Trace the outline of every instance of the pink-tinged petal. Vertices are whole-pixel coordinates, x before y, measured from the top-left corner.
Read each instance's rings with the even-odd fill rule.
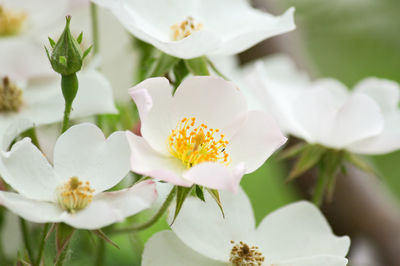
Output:
[[[273,265],[280,266],[331,266],[346,266],[348,262],[349,261],[345,258],[337,256],[324,255],[320,255],[318,256],[312,256],[308,257],[282,261],[274,263],[273,264]]]
[[[174,98],[175,128],[178,121],[185,117],[195,117],[198,123],[203,123],[212,128],[226,129],[222,133],[229,137],[233,135],[238,128],[231,128],[227,130],[228,126],[232,125],[234,121],[237,121],[247,110],[247,104],[242,94],[236,85],[219,77],[205,76],[191,76],[184,80],[177,89]]]
[[[225,217],[223,217],[217,204],[209,194],[205,192],[205,197],[206,203],[194,197],[190,197],[186,199],[177,218],[172,225],[172,229],[185,244],[197,252],[203,255],[216,260],[228,262],[230,253],[233,246],[231,240],[237,242],[242,241],[251,245],[255,244],[251,239],[255,230],[255,221],[250,201],[241,188],[237,193],[233,193],[225,191],[220,191],[220,198],[224,211]],[[169,221],[172,221],[174,212],[170,211]]]
[[[171,132],[176,126],[176,121],[172,119],[172,110],[173,106],[172,93],[172,88],[166,78],[157,77],[148,79],[129,89],[129,93],[135,102],[138,108],[141,121],[141,131],[142,135],[153,149],[161,153],[168,154],[168,150],[166,146],[166,141]]]
[[[97,126],[88,123],[84,123],[72,127],[60,136],[56,143],[54,151],[54,168],[56,173],[61,181],[65,181],[71,177],[76,176],[80,179],[85,181],[89,181],[91,188],[95,189],[95,194],[99,193],[112,187],[121,181],[129,173],[129,158],[130,152],[127,140],[124,132],[115,132],[106,139],[103,133]]]
[[[54,193],[58,183],[58,181],[51,166],[39,149],[31,143],[30,138],[26,138],[13,145],[11,151],[7,152],[1,152],[0,172],[3,179],[24,197],[34,200],[39,200],[52,201],[56,199]]]
[[[0,191],[0,205],[2,205],[17,215],[29,221],[37,223],[60,222],[65,212],[57,206],[57,204],[44,201],[33,200],[12,192],[8,192]]]
[[[198,253],[185,244],[171,231],[166,230],[155,234],[146,242],[142,257],[142,266],[176,266],[180,265],[191,266],[200,266],[204,265],[211,266],[226,266],[226,263],[213,260],[205,256]]]
[[[150,207],[157,197],[157,192],[155,188],[155,183],[152,181],[145,181],[134,185],[130,188],[118,191],[102,193],[96,196],[90,204],[84,209],[72,214],[68,213],[68,215],[64,217],[63,221],[68,224],[76,228],[93,230],[94,229],[98,229],[116,222],[121,222],[126,218]]]
[[[209,162],[205,162],[194,166],[189,169],[182,174],[183,178],[193,183],[213,189],[224,190],[235,192],[237,192],[239,187],[240,181],[243,176],[245,171],[244,164],[239,164],[232,167],[228,167],[219,163]]]
[[[246,174],[254,171],[258,168],[281,146],[286,142],[287,138],[283,136],[276,122],[271,116],[259,111],[251,111],[247,113],[245,121],[235,135],[231,138],[229,143],[226,148],[227,152],[230,156],[232,165],[236,165],[240,163],[244,163],[245,171]]]
[[[131,151],[131,170],[134,172],[177,185],[182,186],[190,186],[194,183],[182,178],[182,174],[186,169],[182,162],[171,156],[166,156],[153,150],[143,137],[137,136],[127,130],[126,135]]]
[[[289,260],[311,256],[322,255],[345,257],[348,251],[350,243],[350,239],[346,236],[342,237],[338,237],[333,234],[328,223],[316,206],[310,203],[304,201],[288,205],[266,216],[257,229],[256,237],[257,243],[260,247],[267,260],[274,262]]]

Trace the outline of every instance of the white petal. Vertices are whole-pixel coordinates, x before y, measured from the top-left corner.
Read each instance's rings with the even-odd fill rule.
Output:
[[[142,257],[142,266],[177,266],[181,265],[190,266],[226,266],[226,263],[216,261],[208,258],[196,252],[186,245],[171,231],[163,231],[153,235],[146,243]]]
[[[154,151],[149,145],[143,137],[139,137],[128,131],[126,133],[130,147],[131,151],[131,170],[134,172],[168,182],[176,185],[185,186],[191,186],[193,183],[186,180],[182,178],[182,172],[186,169],[182,162],[175,158],[170,156],[165,156]]]
[[[206,203],[196,198],[190,198],[186,199],[178,216],[171,228],[183,242],[194,250],[203,255],[216,260],[225,261],[229,261],[229,255],[232,247],[231,240],[248,242],[247,241],[254,232],[255,226],[255,222],[250,202],[245,193],[241,190],[236,194],[220,191],[221,202],[224,209],[225,217],[224,219],[218,206],[210,196],[205,191]],[[171,212],[170,219],[171,221],[173,212]]]
[[[53,201],[55,198],[55,190],[58,184],[52,167],[40,151],[31,142],[29,138],[26,138],[13,145],[11,151],[7,152],[1,152],[1,158],[0,169],[2,178],[17,191],[22,195],[27,198],[35,200],[40,200]]]
[[[84,123],[72,127],[59,137],[56,143],[54,153],[54,168],[61,182],[75,176],[82,180],[89,181],[91,188],[95,189],[95,194],[99,193],[112,187],[124,178],[129,171],[129,156],[130,152],[127,140],[124,132],[115,132],[106,140],[102,132],[97,126],[88,123]]]
[[[244,174],[245,169],[243,164],[239,164],[234,167],[229,168],[219,163],[208,162],[204,162],[199,164],[192,167],[188,170],[184,172],[182,176],[187,180],[194,183],[208,188],[220,190],[227,190],[233,192],[237,192],[239,187],[240,181]]]
[[[5,116],[0,115],[0,146],[2,150],[8,150],[11,144],[16,137],[26,130],[33,127],[35,125],[30,120],[21,118],[17,115]]]
[[[336,237],[332,232],[327,222],[318,209],[310,203],[306,202],[298,202],[282,208],[268,215],[260,224],[257,230],[256,238],[262,252],[267,260],[275,261],[279,261],[319,255],[328,255],[344,257],[348,252],[350,241],[348,237]]]
[[[354,92],[359,93],[364,93],[368,95],[375,100],[380,107],[384,112],[389,112],[393,110],[398,110],[398,105],[400,98],[400,90],[399,86],[396,82],[389,80],[374,78],[368,78],[359,82],[354,88]]]
[[[320,265],[327,266],[346,266],[348,261],[346,258],[341,257],[337,256],[321,255],[319,256],[315,256],[284,261],[278,262],[273,264],[273,265],[280,266],[322,266]]]
[[[247,105],[242,94],[234,84],[219,77],[205,76],[193,76],[185,79],[177,89],[174,97],[175,127],[179,120],[185,117],[196,117],[198,123],[203,123],[212,128],[225,129],[222,133],[229,137],[233,135],[238,128],[233,128],[229,131],[226,130],[247,111]]]
[[[39,201],[26,198],[16,193],[0,191],[0,205],[4,206],[17,215],[23,218],[32,222],[38,223],[57,222],[61,221],[61,217],[66,213],[56,205],[58,204],[43,201]]]
[[[154,149],[166,155],[170,154],[166,146],[166,141],[171,132],[176,126],[176,122],[171,118],[173,105],[172,94],[172,89],[167,78],[150,78],[140,83],[128,91],[138,107],[141,123],[141,131],[142,135],[150,145]]]
[[[246,173],[250,173],[254,171],[264,163],[266,159],[282,145],[286,142],[287,138],[283,136],[278,126],[273,118],[265,113],[258,111],[249,111],[245,122],[234,136],[230,140],[230,142],[227,146],[227,151],[232,160],[231,164],[235,165],[241,162],[244,163]]]
[[[134,185],[130,188],[118,191],[102,193],[96,196],[90,204],[84,209],[73,214],[68,213],[63,220],[66,223],[76,228],[94,230],[117,222],[121,222],[126,218],[150,207],[157,197],[157,192],[155,189],[155,183],[152,181],[145,181]]]

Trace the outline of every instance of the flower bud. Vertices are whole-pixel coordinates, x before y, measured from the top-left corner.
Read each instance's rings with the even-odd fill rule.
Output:
[[[50,56],[50,54],[46,47],[47,55],[49,59],[53,69],[58,73],[62,75],[70,75],[75,73],[79,71],[82,66],[83,60],[87,55],[90,51],[91,47],[84,52],[81,51],[80,43],[82,40],[82,34],[76,39],[74,39],[71,33],[69,28],[71,17],[67,15],[66,20],[66,25],[64,30],[58,41],[56,42],[49,38],[50,44],[53,49]]]

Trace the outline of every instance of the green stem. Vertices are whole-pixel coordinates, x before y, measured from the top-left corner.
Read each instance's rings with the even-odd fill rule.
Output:
[[[166,199],[156,214],[146,222],[141,224],[129,227],[115,229],[112,233],[116,234],[117,233],[123,233],[140,231],[148,228],[155,224],[163,215],[166,211],[172,202],[175,196],[177,191],[177,187],[175,185],[170,192]]]
[[[72,103],[67,103],[66,101],[65,105],[64,116],[62,129],[62,133],[64,133],[68,128],[70,114],[72,107]]]
[[[92,26],[92,30],[93,46],[93,53],[94,55],[98,54],[99,50],[99,37],[98,22],[98,18],[97,7],[95,3],[91,2],[90,5],[91,22]]]
[[[74,100],[78,90],[79,85],[78,80],[76,73],[69,75],[62,75],[61,83],[61,87],[62,91],[65,101],[65,106],[63,124],[62,129],[62,133],[64,133],[68,128],[70,113],[72,109],[72,105],[73,101]]]
[[[30,243],[29,234],[25,220],[23,218],[19,218],[21,230],[22,231],[23,239],[26,250],[27,250],[29,259],[32,264],[33,265],[35,266],[35,262],[33,252]]]
[[[46,223],[43,228],[41,239],[39,247],[39,249],[36,261],[36,265],[40,265],[44,249],[45,243],[46,243],[46,239],[50,223]]]

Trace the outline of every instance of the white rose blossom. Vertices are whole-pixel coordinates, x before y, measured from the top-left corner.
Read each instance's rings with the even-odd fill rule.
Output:
[[[115,132],[107,140],[100,129],[92,124],[84,123],[72,127],[60,136],[56,143],[54,153],[54,167],[50,164],[38,148],[32,144],[28,137],[16,143],[9,152],[1,152],[0,175],[16,192],[0,191],[0,203],[11,211],[27,220],[38,223],[57,222],[63,222],[73,227],[83,229],[97,229],[120,221],[149,207],[157,196],[154,181],[148,181],[140,182],[129,188],[111,192],[104,192],[119,183],[129,173],[129,148],[124,132]]]
[[[335,236],[320,211],[312,204],[304,201],[290,204],[271,213],[263,219],[257,228],[249,199],[241,189],[236,195],[225,191],[221,193],[221,201],[224,207],[225,219],[220,213],[217,205],[211,199],[209,195],[205,202],[193,197],[187,199],[181,209],[180,214],[172,225],[172,231],[163,231],[156,234],[147,242],[144,250],[142,262],[142,266],[200,266],[204,265],[213,266],[221,266],[228,265],[239,266],[243,265],[284,266],[343,266],[347,264],[346,256],[350,243],[348,236],[340,237]]]
[[[60,77],[35,80],[31,80],[21,86],[14,84],[12,80],[8,81],[8,89],[0,90],[0,108],[0,147],[5,150],[16,136],[25,130],[33,126],[55,123],[63,119],[65,102],[60,85]],[[71,118],[81,118],[102,113],[117,113],[113,100],[111,84],[98,72],[90,69],[78,73],[79,83],[79,87],[77,95],[73,103],[73,108],[71,114]],[[13,110],[6,110],[9,105],[7,101],[16,103]],[[6,87],[3,79],[0,89]],[[12,93],[15,92],[20,91],[20,95]]]
[[[388,80],[371,77],[360,81],[351,91],[342,83],[333,79],[322,79],[312,82],[305,74],[298,72],[289,58],[279,57],[269,60],[256,62],[246,78],[247,82],[246,88],[253,96],[253,102],[257,101],[261,109],[271,112],[278,120],[283,131],[287,133],[303,139],[310,143],[316,143],[335,149],[343,149],[360,154],[381,154],[391,152],[400,148],[400,110],[398,106],[400,98],[399,85],[395,82]]]
[[[281,16],[274,16],[265,12],[252,8],[247,0],[176,0],[172,1],[156,0],[151,1],[131,0],[116,1],[112,0],[92,0],[97,4],[110,9],[125,27],[129,31],[136,37],[153,45],[165,53],[181,58],[188,59],[206,55],[226,55],[235,54],[243,51],[263,40],[295,29],[293,14],[295,9],[291,8]]]
[[[234,84],[218,77],[198,76],[189,77],[182,82],[173,97],[171,86],[166,78],[150,78],[131,88],[129,92],[138,107],[141,123],[141,137],[127,131],[127,134],[131,149],[131,167],[132,171],[181,186],[201,185],[209,188],[236,191],[243,175],[254,171],[264,163],[266,159],[286,141],[274,120],[265,113],[258,111],[248,111],[246,103],[241,93]]]

